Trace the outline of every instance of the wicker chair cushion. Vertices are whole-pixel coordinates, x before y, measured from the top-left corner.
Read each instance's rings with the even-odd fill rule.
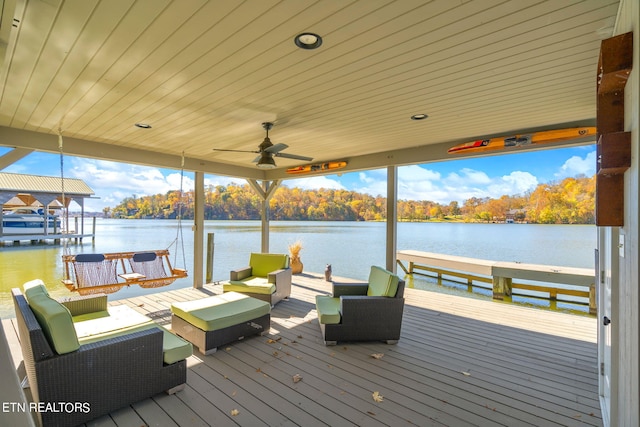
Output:
[[[399,277],[391,272],[377,266],[372,266],[371,268],[368,282],[369,286],[367,293],[368,296],[378,296],[393,297],[396,295],[398,287]]]
[[[171,364],[191,356],[193,351],[191,343],[184,340],[162,327],[152,322],[146,324],[130,326],[130,327],[95,335],[90,335],[86,337],[80,338],[81,345],[84,345],[104,340],[106,339],[119,337],[136,332],[142,331],[155,328],[160,328],[163,332],[163,362],[166,364]]]
[[[339,324],[341,320],[340,309],[340,298],[334,298],[329,296],[323,295],[316,295],[316,306],[319,322],[323,324]]]
[[[269,303],[235,292],[227,292],[223,294],[197,300],[174,303],[171,306],[172,313],[200,329],[204,331],[213,331],[237,325],[260,317],[270,313],[271,307]]]
[[[70,353],[77,350],[80,346],[73,324],[71,314],[67,308],[47,295],[42,294],[31,296],[28,301],[29,305],[33,312],[49,343],[57,354],[62,354]]]
[[[249,265],[252,267],[251,275],[266,277],[270,273],[283,268],[288,268],[289,264],[289,259],[288,255],[284,254],[251,253]]]
[[[140,325],[149,324],[154,325],[153,321],[148,317],[125,305],[109,307],[106,313],[102,311],[91,314],[74,317],[74,326],[79,340],[82,344],[84,339],[93,336],[99,336],[103,338],[114,332],[121,330],[127,330]]]
[[[232,280],[228,283],[223,284],[223,292],[228,292],[233,291],[243,293],[252,293],[269,295],[276,292],[276,285],[272,283],[269,283],[266,277],[260,277],[252,276],[241,281],[236,280]]]
[[[24,295],[28,302],[29,299],[38,295],[42,295],[49,296],[48,291],[41,279],[37,279],[27,282],[23,285]]]

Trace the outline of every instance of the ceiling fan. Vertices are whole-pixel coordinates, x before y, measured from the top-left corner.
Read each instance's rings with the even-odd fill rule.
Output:
[[[271,169],[276,167],[273,157],[280,157],[305,161],[309,161],[313,160],[312,158],[293,154],[284,153],[280,152],[289,147],[283,143],[274,144],[271,142],[268,135],[274,124],[270,122],[263,122],[262,125],[266,132],[266,136],[262,143],[259,145],[258,150],[244,150],[222,149],[214,149],[214,151],[243,152],[257,153],[260,155],[254,159],[253,162],[257,162],[257,167],[265,169]]]

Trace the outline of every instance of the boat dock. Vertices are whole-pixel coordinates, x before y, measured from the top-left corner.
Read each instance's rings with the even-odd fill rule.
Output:
[[[602,427],[598,390],[597,323],[595,318],[406,288],[402,332],[398,344],[390,345],[380,342],[344,343],[328,347],[323,344],[315,308],[315,295],[330,293],[331,288],[321,274],[294,275],[291,297],[272,308],[270,333],[264,337],[256,336],[230,344],[207,357],[196,350],[187,360],[187,388],[172,396],[161,394],[126,407],[92,422],[92,426],[160,425],[165,426],[273,426],[277,425],[332,426],[383,426],[387,425],[452,426],[532,426],[549,425]],[[130,299],[116,300],[109,296],[112,305],[125,304],[166,326],[170,325],[170,306],[172,302],[198,299],[222,292],[221,286],[206,285],[203,289],[188,288],[148,294]],[[14,365],[22,379],[20,346],[14,319],[2,319]],[[377,403],[372,396],[377,391],[383,400]],[[350,279],[334,277],[337,282],[356,282]],[[302,378],[298,383],[292,379],[297,373]],[[375,359],[371,354],[383,354]]]
[[[9,235],[4,235],[0,236],[0,242],[3,246],[10,241],[13,245],[18,245],[27,240],[31,244],[42,244],[52,240],[54,244],[59,244],[63,238],[76,243],[82,243],[83,239],[87,238],[95,239],[95,234],[78,234],[74,233],[64,234],[58,233],[56,234],[41,234],[37,235],[31,234],[19,235],[15,234]]]
[[[474,286],[474,281],[492,284],[493,298],[501,301],[511,296],[515,290],[520,290],[547,294],[550,300],[555,301],[564,296],[587,298],[589,306],[589,314],[597,314],[596,299],[595,273],[592,269],[510,262],[495,261],[427,252],[412,250],[402,250],[397,252],[397,263],[406,274],[426,274],[420,272],[431,272],[441,279],[443,275],[447,275],[465,279],[470,287]],[[544,285],[520,283],[515,283],[512,279],[518,279],[546,283],[564,284],[583,289],[569,289]],[[403,261],[409,264],[404,266]]]
[[[92,217],[91,228],[91,233],[84,233],[84,219],[80,219],[79,217],[74,217],[75,226],[75,230],[79,230],[79,233],[72,230],[69,232],[63,232],[60,230],[54,230],[50,233],[43,233],[35,234],[31,233],[19,234],[4,234],[0,231],[0,245],[4,245],[10,242],[14,245],[18,245],[25,241],[30,242],[30,244],[43,244],[51,240],[55,244],[61,243],[62,239],[66,239],[68,243],[71,242],[77,244],[82,243],[84,238],[85,239],[91,238],[92,242],[95,242],[96,230],[96,217]]]

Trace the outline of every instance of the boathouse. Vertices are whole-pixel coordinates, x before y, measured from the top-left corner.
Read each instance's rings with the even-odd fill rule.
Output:
[[[334,172],[322,165],[345,164],[340,173],[379,169],[387,176],[387,198],[386,267],[395,270],[398,168],[406,165],[597,144],[596,218],[598,239],[594,277],[598,287],[597,364],[591,367],[591,389],[598,393],[602,418],[587,415],[570,418],[565,425],[639,426],[640,422],[640,244],[640,35],[640,4],[639,0],[525,1],[438,1],[248,0],[243,2],[99,0],[3,0],[0,21],[0,144],[10,148],[14,160],[33,150],[58,154],[60,137],[67,155],[185,170],[195,175],[194,265],[190,272],[197,290],[204,285],[204,187],[206,173],[247,179],[262,201],[262,251],[269,251],[269,199],[285,179],[324,176]],[[537,144],[529,137],[539,131],[597,127],[596,135]],[[429,353],[447,333],[424,342],[428,328],[412,317],[411,339],[417,356]],[[502,150],[448,153],[454,146],[505,137]],[[460,414],[466,414],[465,390],[449,387],[432,404],[446,406],[456,398]],[[499,417],[500,408],[487,406],[491,412],[480,425],[522,425],[540,422],[534,415],[518,424]],[[427,308],[433,319],[445,317],[456,303],[449,301]],[[228,405],[214,409],[201,399],[197,405],[218,414],[234,408],[227,392],[219,396]],[[205,382],[209,367],[194,361],[195,380]],[[448,332],[452,333],[476,322],[459,316]],[[328,406],[315,414],[317,425],[335,415]],[[460,378],[479,380],[462,367]],[[499,399],[502,407],[513,399],[509,392]],[[297,413],[298,406],[289,406],[279,414]],[[481,397],[492,393],[492,387],[479,387]],[[300,424],[305,422],[278,418],[280,424]],[[514,405],[511,414],[529,414]],[[317,365],[332,365],[328,356]],[[315,400],[323,402],[327,395],[320,392]],[[280,397],[269,403],[280,409]],[[538,321],[532,320],[518,325],[523,328]],[[303,168],[307,175],[290,174]],[[580,407],[581,395],[572,401]]]
[[[43,217],[47,213],[52,214],[64,207],[68,209],[72,201],[80,207],[81,227],[84,227],[84,203],[85,199],[94,195],[94,191],[82,180],[71,178],[64,178],[64,185],[61,177],[56,177],[0,172],[0,206],[3,212],[18,208],[36,208],[42,210]],[[0,239],[5,240],[17,240],[41,238],[59,238],[65,229],[72,237],[84,235],[84,230],[73,230],[73,233],[69,233],[69,224],[61,223],[62,229],[43,227],[41,233],[19,233],[20,228],[14,228],[10,230],[5,230],[2,220],[2,213],[0,213]]]

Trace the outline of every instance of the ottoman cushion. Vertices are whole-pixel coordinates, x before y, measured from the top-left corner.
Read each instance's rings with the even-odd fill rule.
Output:
[[[173,303],[171,306],[172,313],[200,329],[204,331],[214,331],[232,326],[255,319],[270,313],[271,308],[269,303],[235,292],[228,292],[223,294],[197,300],[191,301]]]

